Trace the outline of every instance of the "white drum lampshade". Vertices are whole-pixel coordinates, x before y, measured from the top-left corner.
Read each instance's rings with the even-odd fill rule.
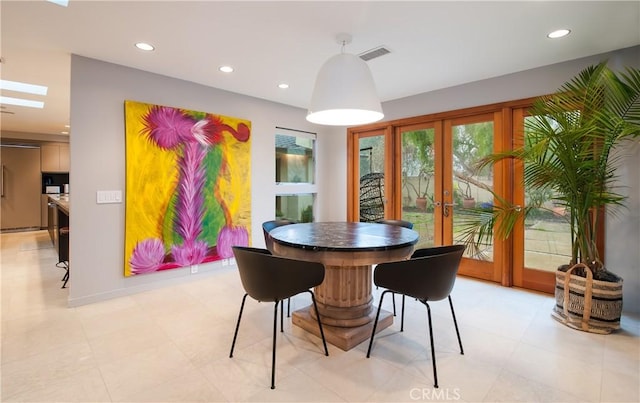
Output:
[[[317,76],[308,112],[306,119],[310,122],[323,125],[342,126],[354,126],[380,121],[384,116],[376,91],[372,75],[366,62],[354,54],[342,53],[329,59],[322,67]]]

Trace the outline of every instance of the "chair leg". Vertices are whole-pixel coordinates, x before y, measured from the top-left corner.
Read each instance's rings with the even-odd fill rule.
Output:
[[[232,344],[229,357],[232,358],[235,345],[238,333],[240,323],[242,315],[245,302],[248,295],[249,294],[245,294],[242,300],[236,327],[235,330]]]
[[[368,348],[366,357],[370,359],[371,348],[372,350],[372,345],[378,322],[382,304],[383,300],[384,297],[387,292],[390,292],[390,290],[385,290],[381,295],[380,300],[377,311],[376,316],[373,327],[369,345]]]
[[[278,302],[280,302],[280,322],[281,332],[284,332],[283,327],[283,316],[284,318],[283,311],[284,313],[283,308],[284,306],[282,301],[278,301],[276,301],[276,304],[278,304]]]
[[[401,326],[400,331],[403,332],[404,319],[405,305],[405,296],[403,293],[402,297],[402,301],[401,316]]]
[[[287,317],[290,317],[290,298],[288,298],[287,301]]]
[[[69,279],[69,270],[67,267],[67,270],[64,276],[61,281],[63,281],[63,284],[61,288],[66,288],[67,283]]]
[[[393,316],[396,316],[396,310],[395,297],[395,293],[392,293],[392,300],[393,312]]]
[[[451,310],[455,328],[457,336],[459,343],[460,351],[461,355],[464,355],[464,353],[460,335],[454,310],[454,309],[450,295],[448,297]]]
[[[317,305],[314,293],[310,290],[307,291],[311,294],[311,296],[314,307],[319,328],[325,352],[325,356],[329,356],[326,341],[323,330]]]
[[[276,299],[274,307],[274,314],[273,333],[273,337],[272,360],[272,364],[271,385],[271,389],[275,389],[275,376],[276,354],[276,346],[277,324],[277,320],[278,302]]]
[[[434,388],[438,388],[437,374],[436,365],[436,361],[434,345],[432,326],[432,322],[430,308],[428,304],[426,301],[422,301],[427,308],[428,318],[429,332],[431,349],[432,361],[434,376]]]
[[[62,268],[66,269],[65,270],[65,273],[62,279],[60,280],[64,283],[63,284],[61,288],[66,288],[67,283],[69,279],[69,266],[68,261],[62,261],[55,265],[58,267],[61,267],[60,264],[62,264]]]

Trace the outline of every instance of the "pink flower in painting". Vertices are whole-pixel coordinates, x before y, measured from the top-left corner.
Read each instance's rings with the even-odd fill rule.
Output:
[[[192,243],[185,243],[181,245],[176,245],[172,246],[172,252],[175,262],[182,266],[189,266],[194,264],[198,264],[204,261],[208,250],[208,246],[206,242],[202,241],[196,241]]]
[[[202,233],[204,210],[204,199],[203,190],[206,177],[206,172],[202,162],[206,156],[207,148],[196,142],[192,142],[184,144],[183,154],[178,161],[180,172],[177,195],[175,223],[176,232],[184,239],[183,245],[178,248],[180,258],[193,264],[192,260],[198,257],[202,247],[197,240]],[[177,256],[175,262],[179,262]],[[205,255],[206,253],[206,242],[205,245]],[[195,249],[190,252],[190,248]]]
[[[199,121],[194,124],[191,130],[192,134],[197,141],[201,144],[206,146],[210,145],[206,131],[207,127],[210,123],[208,120],[204,119]]]
[[[250,131],[247,125],[240,123],[237,130],[223,122],[221,118],[217,116],[209,114],[206,119],[199,121],[193,126],[192,133],[195,138],[202,144],[209,145],[216,145],[222,141],[222,133],[226,131],[236,138],[239,141],[247,141],[250,135]]]
[[[137,274],[152,272],[158,270],[162,263],[165,256],[165,252],[163,244],[161,240],[156,238],[149,238],[138,243],[135,247],[130,260],[131,269],[132,273]]]
[[[145,126],[143,132],[148,138],[158,146],[165,149],[172,149],[184,142],[193,140],[191,129],[195,123],[194,119],[178,109],[169,107],[159,106],[153,106],[144,118],[144,122]]]
[[[219,256],[224,259],[233,257],[233,253],[232,246],[248,246],[248,233],[245,227],[236,227],[224,226],[220,231],[218,235],[217,244],[216,248]]]

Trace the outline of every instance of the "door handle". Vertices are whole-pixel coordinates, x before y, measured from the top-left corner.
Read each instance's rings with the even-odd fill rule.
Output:
[[[454,206],[454,204],[452,203],[442,203],[439,201],[435,201],[434,204],[435,207],[439,207],[444,206],[443,213],[442,213],[444,217],[448,217],[449,215],[449,208]]]
[[[443,204],[444,208],[443,211],[443,215],[444,217],[448,217],[449,215],[449,208],[454,206],[454,204],[452,203],[445,203]]]
[[[3,163],[2,168],[2,170],[0,182],[0,197],[5,197],[5,191],[4,187],[5,181],[5,166]]]

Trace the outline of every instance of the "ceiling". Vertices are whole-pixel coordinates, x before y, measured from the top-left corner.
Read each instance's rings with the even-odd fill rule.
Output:
[[[60,134],[69,123],[70,53],[136,68],[209,86],[306,109],[310,100],[316,74],[325,60],[341,51],[335,39],[338,33],[350,33],[354,41],[345,47],[346,52],[358,54],[379,46],[385,46],[391,53],[368,62],[381,100],[386,101],[640,44],[640,1],[501,2],[363,1],[339,2],[317,1],[252,2],[238,1],[106,1],[70,0],[67,8],[45,1],[1,1],[1,79],[49,86],[47,96],[24,96],[46,102],[43,109],[2,105],[2,131]],[[546,39],[546,33],[559,28],[569,28],[573,32],[565,38],[554,40]],[[154,52],[142,52],[133,46],[139,40],[151,43],[157,48]],[[217,68],[225,63],[236,68],[232,74],[220,73]],[[276,86],[284,81],[291,86],[284,91]],[[2,95],[16,97],[16,93],[3,91]]]

